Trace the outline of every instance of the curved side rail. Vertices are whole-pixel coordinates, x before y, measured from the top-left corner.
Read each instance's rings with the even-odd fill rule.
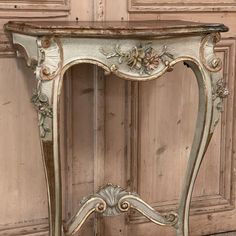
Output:
[[[130,194],[121,198],[118,204],[119,209],[123,212],[125,212],[132,208],[138,211],[139,212],[151,221],[156,224],[164,226],[173,226],[177,223],[178,219],[178,214],[172,212],[168,214],[163,215],[158,212],[141,199],[138,197]]]
[[[64,228],[65,234],[68,235],[74,235],[80,229],[83,224],[87,219],[93,212],[103,213],[106,209],[106,202],[102,199],[98,197],[91,197],[91,198],[87,200],[84,204],[82,204],[79,210],[67,223]]]
[[[178,215],[175,213],[171,213],[164,215],[161,214],[154,209],[145,202],[135,193],[131,193],[126,191],[122,188],[116,185],[108,184],[96,193],[87,197],[82,200],[80,210],[65,224],[64,230],[66,235],[72,235],[79,231],[83,224],[92,213],[96,212],[101,214],[104,216],[112,216],[119,215],[126,212],[131,208],[135,209],[155,224],[169,226],[173,226],[177,223],[178,219]]]

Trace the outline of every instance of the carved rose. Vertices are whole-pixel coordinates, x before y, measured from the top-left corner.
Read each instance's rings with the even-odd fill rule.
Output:
[[[150,48],[146,53],[146,55],[144,59],[144,64],[148,71],[149,70],[153,70],[157,68],[159,64],[160,60],[160,58],[156,52],[155,52],[153,48]]]
[[[46,118],[51,118],[53,117],[53,113],[52,108],[49,104],[49,101],[47,95],[43,93],[39,90],[38,90],[34,92],[32,97],[31,100],[39,114],[39,118],[40,136],[43,138],[45,138],[46,134],[52,131],[49,129],[51,128],[47,127],[46,122],[45,123]]]
[[[216,93],[218,97],[222,98],[226,98],[229,94],[229,92],[226,86],[226,82],[223,81],[223,79],[221,79],[217,81],[216,86]]]

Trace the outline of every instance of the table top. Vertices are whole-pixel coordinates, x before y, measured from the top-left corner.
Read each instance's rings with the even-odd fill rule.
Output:
[[[9,31],[33,36],[52,35],[64,37],[104,37],[108,38],[117,37],[136,37],[140,38],[153,37],[168,37],[181,35],[206,34],[214,32],[225,32],[229,30],[225,25],[217,23],[202,23],[183,21],[168,20],[164,21],[160,20],[154,21],[108,21],[100,22],[92,21],[88,22],[84,21],[33,21],[29,22],[25,21],[11,21],[5,24],[5,29]]]

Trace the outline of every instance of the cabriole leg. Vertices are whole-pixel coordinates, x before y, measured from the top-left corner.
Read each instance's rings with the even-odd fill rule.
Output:
[[[39,81],[37,88],[33,95],[32,100],[38,112],[39,122],[39,126],[43,159],[47,184],[49,216],[50,236],[61,236],[62,226],[62,218],[61,185],[60,158],[59,135],[58,128],[59,114],[58,107],[59,99],[58,95],[60,78],[57,77],[50,81]]]
[[[219,77],[219,73],[206,71],[203,66],[199,66],[191,62],[187,62],[187,64],[193,71],[196,77],[198,82],[199,92],[199,98],[198,113],[195,133],[190,155],[188,162],[187,167],[185,178],[183,183],[183,187],[180,199],[180,203],[178,213],[179,217],[179,221],[177,227],[177,236],[189,236],[189,214],[191,198],[195,181],[202,161],[213,133],[215,125],[216,125],[219,119],[219,113],[222,107],[222,99],[228,95],[228,90],[223,86],[225,85]]]

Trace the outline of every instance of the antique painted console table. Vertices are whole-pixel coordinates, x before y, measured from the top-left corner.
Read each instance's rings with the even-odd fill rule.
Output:
[[[143,22],[10,22],[5,25],[5,29],[12,34],[14,47],[18,54],[25,57],[28,66],[34,69],[38,83],[36,91],[33,95],[32,100],[37,110],[39,118],[39,125],[48,190],[48,196],[50,231],[50,236],[72,235],[77,232],[91,213],[96,212],[106,216],[116,215],[126,212],[131,208],[137,210],[155,224],[175,227],[178,236],[189,236],[188,229],[189,207],[194,184],[201,162],[222,110],[222,100],[229,94],[219,73],[222,65],[221,60],[214,54],[214,46],[220,39],[220,32],[225,32],[229,29],[221,24],[206,24],[178,21],[145,21]],[[145,202],[135,193],[131,193],[116,185],[108,184],[95,193],[83,199],[79,211],[64,226],[62,222],[61,178],[60,165],[59,130],[58,120],[59,112],[59,101],[64,73],[70,66],[81,63],[91,63],[101,67],[106,71],[114,74],[121,78],[132,81],[146,81],[158,78],[166,72],[171,71],[174,65],[181,60],[193,70],[197,80],[199,91],[199,105],[196,129],[180,198],[178,210],[164,215],[156,211]]]

